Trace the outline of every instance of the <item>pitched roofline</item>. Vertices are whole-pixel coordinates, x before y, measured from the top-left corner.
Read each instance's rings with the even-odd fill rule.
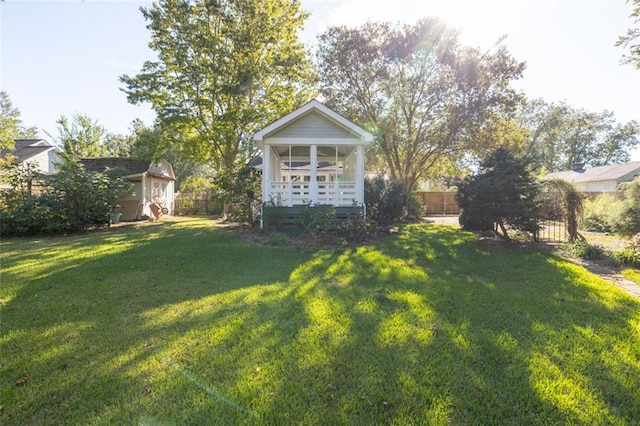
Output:
[[[586,168],[579,170],[565,170],[556,172],[552,172],[543,177],[546,179],[558,178],[567,180],[574,183],[593,182],[598,182],[616,180],[623,178],[634,172],[640,170],[640,161],[631,162]]]
[[[27,161],[37,155],[51,151],[61,152],[61,151],[58,147],[50,145],[50,146],[37,145],[35,146],[29,146],[22,149],[24,150],[28,150],[32,149],[37,152],[30,153],[30,155],[23,157],[19,160],[23,162]],[[37,148],[38,149],[33,149],[33,148]]]
[[[253,139],[258,146],[262,148],[263,142],[265,136],[295,120],[308,112],[312,110],[316,110],[346,128],[357,134],[368,144],[373,142],[373,135],[368,132],[356,124],[347,119],[318,101],[314,99],[306,104],[281,118],[254,134]]]

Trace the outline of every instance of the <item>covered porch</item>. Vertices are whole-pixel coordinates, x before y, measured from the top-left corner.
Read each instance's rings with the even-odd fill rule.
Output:
[[[289,207],[304,205],[326,204],[338,207],[360,205],[364,205],[364,149],[374,140],[372,135],[319,102],[314,100],[265,128],[254,135],[254,142],[262,151],[262,199],[264,203]]]

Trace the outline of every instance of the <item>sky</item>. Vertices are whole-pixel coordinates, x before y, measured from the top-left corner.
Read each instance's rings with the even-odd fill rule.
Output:
[[[300,37],[312,49],[317,35],[333,25],[358,26],[369,20],[412,23],[422,16],[438,15],[460,30],[460,43],[488,50],[504,35],[502,42],[516,59],[528,63],[523,78],[514,84],[530,98],[542,98],[549,102],[564,101],[573,106],[595,112],[612,111],[619,122],[640,121],[640,70],[619,63],[624,50],[615,46],[616,39],[632,26],[631,5],[622,0],[301,0],[303,8],[312,13]],[[148,47],[149,33],[139,8],[150,6],[151,2],[134,0],[7,0],[0,4],[0,89],[7,92],[14,106],[20,110],[23,124],[40,128],[40,136],[50,140],[57,135],[56,121],[63,115],[68,117],[75,113],[87,114],[113,133],[129,133],[131,121],[138,118],[150,125],[156,116],[147,105],[130,105],[117,78],[124,74],[135,74],[146,60],[154,60],[154,54]],[[640,161],[640,148],[632,153],[632,160]]]

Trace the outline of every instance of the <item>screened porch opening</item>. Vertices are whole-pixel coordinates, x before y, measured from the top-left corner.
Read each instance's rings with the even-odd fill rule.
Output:
[[[334,146],[303,146],[287,145],[270,147],[271,166],[268,170],[269,191],[267,200],[277,205],[290,206],[310,204],[329,204],[337,206],[350,206],[358,201],[356,168],[357,164],[357,149],[353,146],[338,145]],[[314,156],[316,161],[311,161]]]

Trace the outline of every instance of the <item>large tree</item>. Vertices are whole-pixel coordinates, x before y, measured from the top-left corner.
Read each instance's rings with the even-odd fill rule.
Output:
[[[640,69],[640,0],[629,0],[627,1],[635,6],[630,16],[633,20],[634,26],[628,29],[627,33],[619,38],[616,44],[617,46],[621,46],[627,50],[628,50],[629,54],[624,56],[622,62],[634,65],[638,69]]]
[[[15,139],[29,139],[37,137],[38,130],[34,127],[24,127],[20,116],[20,111],[14,107],[7,93],[8,92],[0,91],[0,149],[13,149]]]
[[[630,160],[630,151],[640,144],[640,127],[637,122],[619,123],[611,112],[607,111],[596,113],[576,108],[564,103],[554,104],[538,99],[525,103],[517,115],[517,125],[523,130],[520,149],[522,154],[538,168],[543,168],[549,171],[568,170],[576,163],[583,163],[596,166],[626,162]]]
[[[312,67],[298,33],[308,15],[301,8],[298,0],[161,0],[147,9],[141,8],[151,34],[150,46],[158,55],[158,60],[145,62],[138,76],[121,76],[130,103],[149,102],[157,114],[159,122],[175,136],[171,140],[179,154],[211,163],[218,169],[231,177],[239,159],[245,160],[253,151],[250,135],[311,98]]]
[[[321,71],[321,89],[327,103],[338,111],[372,131],[376,137],[376,147],[391,177],[402,182],[407,192],[444,156],[459,156],[468,149],[497,143],[501,130],[520,97],[508,84],[521,75],[525,65],[514,60],[504,48],[499,47],[487,53],[458,45],[456,32],[436,18],[420,19],[416,24],[399,27],[386,23],[368,23],[358,28],[333,27],[320,36],[317,56]]]

